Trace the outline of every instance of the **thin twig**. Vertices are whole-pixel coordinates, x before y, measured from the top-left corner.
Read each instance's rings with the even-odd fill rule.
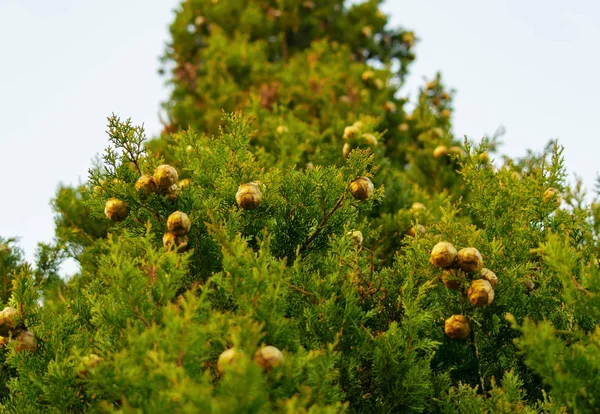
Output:
[[[180,350],[178,358],[176,362],[176,365],[181,368],[183,360],[185,354],[183,350]]]
[[[157,212],[148,207],[143,203],[140,203],[140,206],[148,212],[159,222],[163,221],[163,220]]]
[[[370,254],[370,282],[371,282],[373,277],[374,271],[374,253],[372,250],[364,248],[366,249],[364,250],[368,250]]]
[[[471,343],[473,347],[475,356],[477,363],[477,367],[479,378],[481,389],[484,394],[485,394],[485,389],[484,380],[481,372],[481,368],[479,354],[475,339],[475,334],[473,329],[471,329],[470,335]]]
[[[150,326],[150,325],[143,316],[140,312],[136,305],[132,305],[132,308],[135,313],[139,318],[145,325],[145,326],[149,328]]]
[[[592,296],[590,292],[585,289],[573,276],[574,275],[570,275],[570,278],[575,287],[578,291],[583,292],[587,297]]]
[[[321,222],[318,227],[313,234],[309,237],[307,239],[301,247],[299,251],[300,254],[303,254],[308,248],[314,240],[322,231],[327,223],[328,219],[340,208],[344,199],[346,195],[342,194],[330,212],[325,214]]]
[[[360,281],[366,284],[368,282],[367,281],[360,267],[360,266],[355,258],[353,259],[353,263],[356,267],[351,266],[349,263],[344,260],[340,258],[340,262],[351,269],[351,270],[355,270],[357,271],[359,276],[360,276]]]
[[[282,29],[282,36],[281,49],[282,57],[284,62],[287,61],[289,53],[288,50],[287,39],[285,26]]]
[[[365,325],[361,323],[360,327],[367,333],[372,340],[374,340],[376,339],[374,335],[364,326]]]
[[[318,304],[318,302],[314,296],[309,292],[299,287],[292,284],[288,284],[289,287],[307,296],[311,299],[312,303],[316,305]]]

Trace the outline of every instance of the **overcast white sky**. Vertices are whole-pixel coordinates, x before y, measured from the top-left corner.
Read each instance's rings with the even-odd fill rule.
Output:
[[[49,203],[59,182],[74,184],[86,180],[91,159],[107,145],[105,131],[106,117],[113,113],[145,125],[149,136],[159,132],[158,108],[168,94],[157,74],[158,63],[177,1],[108,0],[100,1],[59,0],[0,0],[0,160],[3,188],[0,197],[0,235],[6,237],[19,236],[29,261],[38,241],[51,241],[53,236],[53,217]],[[420,1],[388,0],[383,10],[392,16],[392,22],[414,30],[421,40],[416,47],[417,58],[405,89],[414,97],[423,77],[430,78],[440,69],[447,84],[456,89],[454,133],[476,140],[504,125],[507,131],[501,151],[510,155],[523,155],[528,147],[540,151],[549,139],[557,138],[564,144],[569,172],[582,176],[589,189],[594,186],[600,142],[596,118],[600,95],[598,43],[600,39],[600,2],[589,0],[556,1],[552,0],[456,1],[438,0]]]

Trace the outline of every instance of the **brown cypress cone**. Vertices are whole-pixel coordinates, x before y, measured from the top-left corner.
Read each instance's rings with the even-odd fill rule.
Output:
[[[9,333],[13,332],[17,325],[17,321],[18,313],[16,309],[11,307],[5,307],[0,313],[0,336],[9,336]]]
[[[374,190],[374,186],[371,180],[367,177],[361,176],[350,183],[350,192],[355,199],[363,201],[369,198],[373,194]]]
[[[351,231],[347,232],[347,236],[349,236],[354,244],[359,245],[361,245],[363,241],[363,237],[362,232],[358,230],[353,230],[355,231]]]
[[[414,202],[416,203],[413,203],[410,209],[410,212],[414,214],[419,214],[425,211],[426,210],[426,206],[423,204],[419,202]]]
[[[273,368],[279,365],[283,360],[283,356],[280,350],[273,346],[266,346],[259,349],[255,354],[254,359],[256,363],[262,367],[265,371],[269,371]]]
[[[449,154],[453,154],[461,156],[465,155],[465,151],[460,147],[458,146],[450,146],[452,147],[448,148],[448,152]]]
[[[453,315],[445,321],[444,331],[447,336],[452,339],[463,340],[469,336],[470,332],[470,326],[468,320],[462,315]]]
[[[235,198],[236,198],[236,202],[240,208],[247,210],[253,209],[259,206],[262,200],[263,196],[261,191],[257,182],[250,182],[252,183],[241,184],[238,188]]]
[[[374,147],[378,145],[378,141],[376,137],[372,134],[368,133],[364,133],[361,137],[364,142],[364,144]]]
[[[525,279],[524,284],[528,292],[530,292],[534,290],[535,289],[535,285],[533,281],[532,280],[528,278],[529,279]]]
[[[90,369],[95,367],[103,361],[104,359],[95,354],[91,354],[82,357],[79,365],[77,369],[77,375],[81,378],[86,378],[88,373]]]
[[[178,186],[178,184],[174,184],[168,188],[164,193],[165,193],[165,197],[169,200],[174,200],[179,196],[180,190]]]
[[[408,234],[413,237],[416,237],[417,233],[422,234],[426,233],[426,229],[423,225],[419,224],[417,224],[409,229]]]
[[[179,189],[182,190],[189,188],[191,185],[191,180],[188,178],[186,178],[179,181],[178,184]]]
[[[182,236],[188,233],[191,227],[191,222],[187,214],[179,211],[176,211],[169,216],[167,222],[167,227],[169,231],[174,233],[178,236]]]
[[[220,374],[223,375],[225,371],[226,367],[232,365],[235,361],[239,359],[241,355],[241,352],[234,348],[230,348],[222,352],[218,358],[217,363],[217,369]]]
[[[111,198],[106,202],[105,207],[105,214],[108,219],[112,221],[118,222],[122,221],[127,217],[129,210],[127,203],[123,201],[116,198]]]
[[[548,187],[545,191],[543,195],[543,202],[545,203],[551,201],[549,200],[553,200],[556,207],[558,208],[562,202],[562,198],[558,190],[552,187]]]
[[[473,280],[468,290],[468,296],[469,300],[474,306],[479,307],[483,307],[488,305],[492,303],[494,299],[494,291],[491,285],[487,280],[483,279],[479,279],[477,280]]]
[[[175,248],[177,252],[183,252],[187,249],[188,245],[188,237],[185,235],[179,236],[172,232],[166,232],[163,236],[163,246],[168,250]]]
[[[173,167],[167,164],[163,164],[158,166],[155,170],[153,176],[154,181],[160,190],[165,191],[174,184],[176,184],[178,179],[178,175],[177,170]]]
[[[458,267],[467,272],[480,272],[483,267],[483,260],[481,254],[476,248],[468,247],[462,249],[458,252],[457,263]]]
[[[343,140],[348,140],[356,138],[360,132],[359,128],[357,126],[353,125],[351,126],[345,127],[343,135]]]
[[[494,272],[489,269],[485,268],[483,268],[480,274],[483,279],[488,281],[495,290],[496,287],[498,282],[498,278]]]
[[[18,352],[28,351],[33,352],[37,351],[37,341],[34,335],[31,331],[27,330],[20,333],[15,337],[15,341],[17,342],[15,350]]]
[[[142,192],[148,195],[157,191],[157,187],[152,176],[148,175],[143,175],[138,178],[135,184],[135,188],[136,192]]]
[[[451,243],[447,242],[438,242],[433,248],[431,252],[430,262],[435,266],[442,268],[446,268],[453,265],[457,257],[457,252],[455,247]]]
[[[443,145],[440,145],[434,149],[433,154],[434,157],[437,158],[445,156],[448,152],[448,148],[447,147]]]
[[[344,143],[343,147],[342,148],[342,153],[344,158],[347,158],[349,155],[352,149],[349,143]]]
[[[396,105],[394,102],[390,101],[386,101],[384,105],[384,110],[387,112],[395,112],[396,110]]]

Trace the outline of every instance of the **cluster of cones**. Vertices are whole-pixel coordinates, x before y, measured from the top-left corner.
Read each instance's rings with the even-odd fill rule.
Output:
[[[266,371],[268,372],[275,367],[281,364],[283,360],[283,355],[279,349],[273,346],[264,346],[256,351],[254,357],[254,361]],[[221,353],[217,361],[217,370],[222,375],[224,374],[227,366],[234,365],[243,355],[243,351],[234,348],[230,348]]]
[[[34,353],[37,349],[37,341],[33,333],[26,328],[23,324],[18,322],[18,311],[11,307],[5,307],[0,313],[0,346],[3,346],[9,342],[11,337],[16,343],[15,352],[29,351]]]
[[[166,164],[158,166],[155,170],[153,175],[143,175],[139,177],[135,184],[135,191],[141,194],[146,195],[154,193],[162,194],[169,199],[175,199],[179,194],[180,189],[190,185],[190,179],[185,179],[178,182],[178,173],[175,168]],[[105,205],[105,215],[109,220],[118,222],[122,221],[128,216],[129,210],[128,204],[124,201],[117,198],[110,198]]]
[[[446,287],[464,292],[465,284],[469,284],[466,294],[470,303],[476,307],[483,307],[492,303],[495,295],[494,290],[498,282],[497,274],[484,267],[483,259],[479,251],[473,247],[466,247],[459,251],[449,242],[440,242],[432,248],[430,262],[435,266],[443,269],[442,280]],[[445,334],[452,339],[466,339],[470,333],[470,327],[467,318],[462,315],[454,315],[445,321]]]
[[[176,211],[170,215],[167,220],[167,227],[168,231],[163,235],[163,246],[169,250],[174,249],[179,252],[184,252],[188,246],[188,239],[187,235],[191,227],[191,221],[186,213],[180,211]]]
[[[378,144],[378,140],[372,133],[363,133],[364,125],[361,121],[357,121],[352,125],[348,126],[344,129],[343,138],[346,141],[342,148],[343,157],[347,159],[351,151],[356,148],[368,147],[375,148]]]

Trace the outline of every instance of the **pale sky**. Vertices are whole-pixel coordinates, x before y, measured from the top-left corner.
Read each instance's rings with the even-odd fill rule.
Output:
[[[161,130],[158,118],[159,103],[167,98],[167,92],[157,71],[176,1],[109,0],[99,1],[61,0],[0,0],[0,153],[3,192],[0,196],[0,237],[18,236],[29,261],[38,241],[51,242],[54,232],[53,216],[49,203],[59,183],[75,184],[86,180],[92,157],[102,152],[107,143],[105,132],[106,118],[113,112],[123,118],[131,117],[134,123],[144,123],[150,137]],[[512,156],[524,155],[527,148],[541,150],[549,139],[556,138],[564,145],[569,173],[581,176],[589,189],[593,188],[598,169],[596,159],[600,151],[600,137],[595,118],[600,95],[598,43],[600,39],[600,3],[596,1],[512,0],[497,1],[463,0],[454,1],[440,0],[420,1],[388,0],[383,10],[392,16],[392,23],[414,30],[421,40],[416,47],[417,57],[404,90],[414,98],[423,78],[431,78],[439,69],[448,85],[457,90],[453,128],[456,136],[477,140],[503,125],[507,128],[500,151]],[[74,269],[73,265],[64,267],[67,274]]]

